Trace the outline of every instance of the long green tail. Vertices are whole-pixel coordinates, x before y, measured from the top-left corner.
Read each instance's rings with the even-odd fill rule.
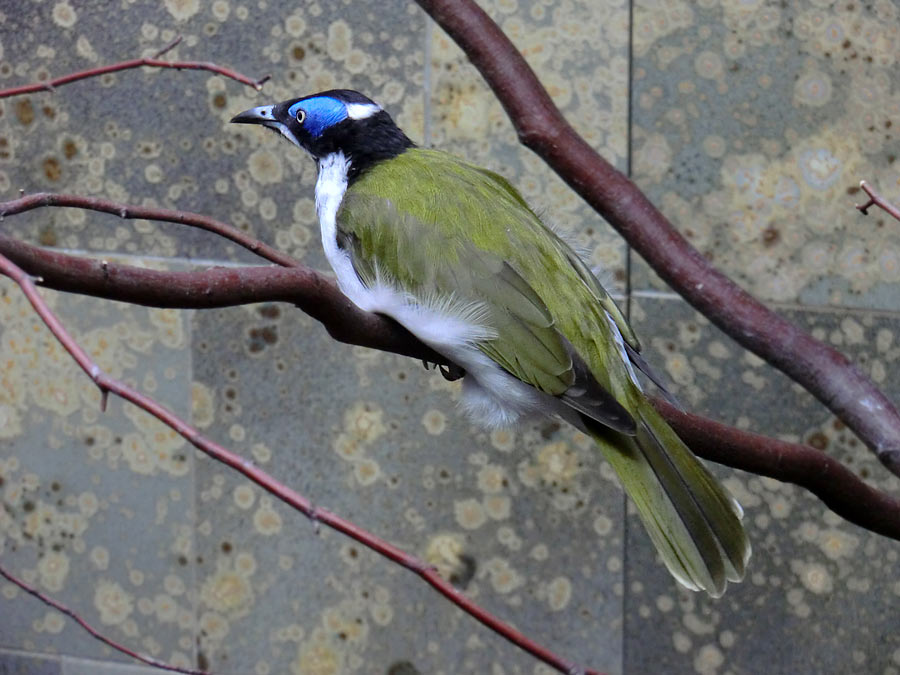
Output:
[[[636,436],[628,436],[606,429],[592,428],[593,434],[619,476],[625,490],[634,502],[650,536],[668,569],[681,584],[693,590],[704,590],[714,597],[722,596],[728,581],[741,581],[752,550],[741,523],[742,511],[737,503],[708,471],[646,400],[641,400],[633,413],[637,427]]]

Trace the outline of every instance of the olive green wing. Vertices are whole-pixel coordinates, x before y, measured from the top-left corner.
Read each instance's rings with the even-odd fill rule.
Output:
[[[446,306],[450,303],[469,308],[476,306],[492,337],[475,345],[486,355],[510,374],[543,392],[558,397],[575,410],[605,425],[625,433],[634,433],[634,421],[620,403],[596,381],[589,367],[559,330],[549,309],[532,287],[504,257],[479,246],[469,238],[454,235],[454,230],[441,227],[397,206],[404,200],[388,198],[371,190],[349,189],[337,217],[340,242],[350,253],[354,268],[367,286],[386,280],[407,293],[419,303]],[[457,215],[443,208],[440,217],[450,219]]]
[[[630,346],[635,352],[639,352],[641,348],[639,341],[636,335],[618,306],[591,270],[584,262],[571,248],[567,247],[566,254],[569,262],[579,277],[590,290],[600,305],[615,323],[621,334],[626,344]]]

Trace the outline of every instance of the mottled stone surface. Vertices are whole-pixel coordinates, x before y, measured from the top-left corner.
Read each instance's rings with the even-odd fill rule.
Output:
[[[880,212],[864,218],[852,207],[865,199],[857,186],[865,178],[895,201],[900,200],[900,164],[897,160],[900,108],[897,68],[900,10],[895,2],[726,2],[638,1],[633,4],[635,17],[632,104],[633,168],[636,181],[690,241],[750,291],[764,300],[898,310],[900,271],[900,231]],[[662,285],[641,264],[634,285]]]
[[[900,672],[900,646],[892,610],[898,597],[896,544],[847,524],[798,488],[716,467],[744,506],[755,553],[747,580],[716,601],[680,590],[658,562],[608,467],[581,434],[548,422],[490,434],[471,426],[456,410],[459,388],[408,359],[336,344],[317,323],[284,304],[180,314],[46,293],[65,323],[105,369],[147,393],[306,496],[431,563],[476,601],[567,658],[610,672]],[[272,133],[226,124],[231,115],[259,103],[335,87],[358,88],[384,104],[414,140],[463,155],[506,175],[621,293],[631,281],[633,317],[650,361],[669,377],[685,406],[731,424],[811,444],[838,457],[879,488],[900,492],[869,453],[814,400],[707,324],[665,289],[637,258],[629,271],[626,249],[609,227],[518,141],[502,109],[460,51],[409,1],[304,2],[165,0],[156,3],[0,2],[0,88],[148,54],[183,35],[169,59],[215,61],[255,77],[273,74],[261,93],[207,72],[137,69],[0,102],[0,199],[46,189],[202,212],[231,222],[315,267],[323,267],[313,203],[314,164]],[[896,396],[900,226],[876,211],[865,219],[853,209],[863,177],[900,202],[895,135],[900,127],[897,3],[620,1],[494,0],[483,3],[527,57],[574,126],[605,156],[634,177],[690,240],[747,288],[844,352]],[[224,673],[545,673],[543,667],[460,612],[409,573],[325,527],[319,528],[118,401],[99,413],[99,394],[49,337],[11,283],[0,284],[0,562],[119,641],[168,661]],[[200,231],[60,208],[4,219],[1,230],[50,247],[118,256],[130,263],[176,268],[253,262],[253,256]],[[0,584],[0,673],[126,673],[125,658],[100,645],[62,615],[4,582]]]
[[[593,662],[617,661],[620,648],[622,537],[615,525],[623,515],[621,495],[582,436],[552,425],[490,435],[472,428],[453,411],[459,389],[409,359],[334,345],[314,322],[269,304],[252,308],[202,313],[195,318],[195,377],[213,396],[217,434],[248,447],[257,462],[314,500],[439,566],[466,591],[518,626]],[[402,571],[339,535],[313,527],[222,468],[203,459],[197,467],[199,577],[202,649],[211,661],[249,672],[261,657],[253,645],[263,638],[271,646],[266,660],[275,671],[334,660],[348,671],[370,664],[412,663],[419,672],[454,672],[448,664],[469,663],[464,672],[477,672],[490,663],[502,663],[512,672],[531,672],[531,660],[442,602],[410,573]],[[588,552],[577,544],[587,538],[595,542]],[[253,334],[270,334],[268,342],[255,342]],[[395,390],[396,396],[383,396],[386,386]]]
[[[895,673],[898,646],[895,607],[900,593],[897,543],[857,528],[831,513],[819,500],[795,486],[716,466],[716,473],[742,504],[754,551],[747,579],[716,600],[676,588],[658,569],[656,554],[634,515],[629,518],[626,553],[625,672],[684,672],[692,667],[699,672],[758,672],[764,659],[766,673],[831,672]],[[874,486],[900,497],[900,480],[885,473],[875,456],[808,394],[732,342],[679,299],[637,298],[634,305],[635,328],[645,335],[653,335],[645,349],[654,362],[664,368],[675,393],[687,408],[739,427],[770,433],[789,441],[803,441],[839,459]],[[900,351],[894,341],[899,317],[865,310],[817,310],[786,311],[787,318],[848,354],[895,398],[900,392]],[[635,638],[650,631],[658,638],[649,643]]]
[[[73,608],[116,640],[129,641],[152,654],[181,663],[190,662],[195,619],[192,604],[195,571],[189,563],[194,538],[193,475],[194,453],[182,438],[131,405],[112,399],[105,414],[100,412],[100,394],[49,333],[15,286],[5,278],[0,284],[0,360],[4,367],[0,392],[3,499],[3,559],[27,581]],[[165,401],[171,408],[186,410],[191,401],[189,313],[149,309],[48,292],[44,295],[78,340],[105,371]],[[78,655],[106,654],[77,625],[7,584],[0,596],[2,646],[28,650],[43,649]]]

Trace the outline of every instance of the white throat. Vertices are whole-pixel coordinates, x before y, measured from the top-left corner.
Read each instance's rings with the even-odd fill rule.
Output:
[[[341,151],[337,151],[319,160],[318,169],[318,176],[315,188],[316,208],[320,224],[321,235],[324,252],[337,278],[339,285],[344,293],[353,300],[355,292],[361,284],[354,270],[348,253],[340,249],[337,242],[337,229],[336,216],[348,185],[348,174],[350,162]]]

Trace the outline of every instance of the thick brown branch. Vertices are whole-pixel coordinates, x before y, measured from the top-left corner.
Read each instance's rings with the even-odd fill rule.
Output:
[[[268,301],[291,302],[322,323],[336,340],[448,365],[452,365],[394,322],[382,316],[361,311],[344,297],[331,280],[305,267],[286,268],[272,267],[220,268],[191,272],[165,272],[76,257],[41,249],[0,235],[0,252],[50,288],[150,306],[174,308],[212,308]],[[900,540],[900,502],[873,489],[834,459],[805,446],[780,441],[742,431],[696,416],[682,413],[660,401],[654,402],[693,451],[708,460],[799,485],[819,498],[837,514],[866,529]]]
[[[727,334],[805,387],[852,429],[893,473],[900,476],[900,415],[894,405],[861,371],[840,353],[820,342],[770,310],[721,273],[690,245],[634,184],[599,155],[565,120],[531,69],[497,25],[471,0],[416,0],[458,44],[487,81],[506,110],[524,144],[544,159],[572,188],[613,225],[667,283]]]
[[[35,277],[47,288],[156,307],[191,309],[203,309],[272,301],[290,302],[323,324],[334,339],[345,343],[366,346],[436,363],[447,364],[445,359],[416,339],[404,328],[392,320],[360,310],[343,295],[332,280],[306,267],[216,267],[200,271],[179,272],[144,269],[103,260],[78,257],[35,247],[0,234],[0,253]]]
[[[874,489],[834,458],[810,447],[782,441],[736,429],[699,416],[683,412],[661,399],[655,399],[653,403],[680,436],[698,456],[722,464],[797,485],[816,495],[831,510],[852,523],[887,537],[900,540],[900,501]]]

